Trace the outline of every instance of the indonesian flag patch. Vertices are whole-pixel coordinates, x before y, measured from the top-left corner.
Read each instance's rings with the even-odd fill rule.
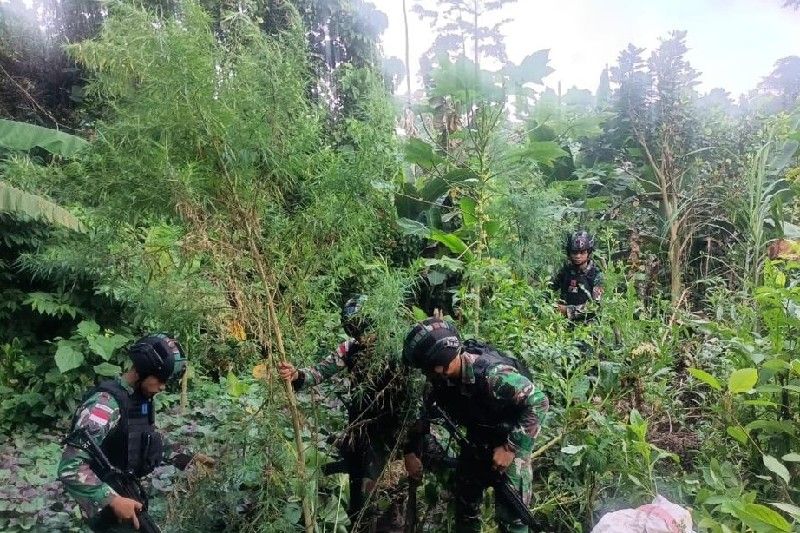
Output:
[[[94,423],[100,426],[104,426],[110,421],[111,415],[113,411],[109,406],[100,404],[96,404],[91,410],[89,416],[89,421]]]

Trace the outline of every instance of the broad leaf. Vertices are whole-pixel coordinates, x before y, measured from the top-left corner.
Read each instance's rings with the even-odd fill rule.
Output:
[[[477,219],[475,213],[476,203],[474,199],[468,197],[464,197],[460,200],[459,204],[461,211],[463,220],[463,224],[465,228],[470,228],[475,225]]]
[[[741,427],[735,426],[729,426],[726,430],[729,436],[730,436],[742,444],[746,444],[748,440],[748,435]]]
[[[412,138],[405,144],[405,154],[406,160],[410,163],[415,164],[425,169],[429,169],[443,161],[442,157],[434,152],[433,146],[417,138]]]
[[[561,448],[561,452],[567,455],[572,455],[576,454],[587,447],[586,445],[568,445]]]
[[[787,468],[779,461],[774,457],[770,455],[763,455],[762,458],[765,467],[777,475],[782,479],[788,484],[789,484],[791,476]]]
[[[452,252],[456,254],[461,255],[468,259],[472,257],[471,252],[466,244],[457,235],[450,233],[446,233],[439,230],[431,230],[429,238],[442,243]]]
[[[522,152],[522,155],[532,158],[536,162],[552,168],[554,161],[562,157],[570,155],[556,143],[552,141],[534,141],[529,143]]]
[[[718,379],[706,372],[702,370],[695,368],[689,368],[688,371],[691,376],[708,385],[716,390],[721,390],[722,386]]]
[[[28,151],[36,147],[41,148],[55,155],[66,157],[71,157],[89,144],[86,140],[76,136],[64,133],[60,131],[22,122],[0,119],[0,147],[12,150]]]
[[[400,218],[396,221],[405,235],[412,235],[420,237],[429,237],[431,232],[430,228],[417,221],[406,218]]]
[[[422,321],[429,317],[427,315],[420,307],[414,306],[412,308],[412,312],[413,316],[416,321]]]
[[[728,389],[732,394],[736,394],[750,392],[758,381],[758,374],[756,368],[747,368],[737,370],[731,373],[728,382]]]
[[[446,279],[446,275],[440,271],[432,270],[427,273],[426,276],[431,286],[441,285]]]
[[[778,513],[763,505],[752,503],[736,503],[732,505],[735,515],[747,525],[759,532],[768,532],[770,527],[775,528],[782,532],[791,532],[791,525]]]
[[[105,360],[109,360],[115,350],[123,346],[127,342],[127,338],[118,334],[116,334],[108,337],[104,336],[95,336],[89,339],[89,346],[91,350]]]
[[[519,65],[511,65],[505,68],[504,72],[512,82],[518,85],[523,85],[527,83],[541,84],[545,78],[555,70],[548,66],[549,58],[549,49],[543,49],[532,53],[524,58]]]
[[[120,366],[111,364],[107,362],[102,363],[94,366],[93,368],[96,374],[106,377],[114,377],[120,374],[122,370]]]
[[[28,193],[0,181],[0,212],[8,212],[20,216],[39,219],[77,231],[84,232],[85,228],[79,220],[67,210],[41,196]]]
[[[97,335],[100,331],[100,326],[93,320],[82,320],[78,325],[76,329],[79,335],[83,337],[88,337],[91,335]]]
[[[58,368],[61,373],[65,373],[80,366],[84,360],[84,354],[75,349],[72,341],[63,341],[59,341],[55,356],[55,361]]]
[[[790,515],[797,520],[800,520],[800,507],[791,504],[783,503],[771,503],[769,504],[785,512]]]

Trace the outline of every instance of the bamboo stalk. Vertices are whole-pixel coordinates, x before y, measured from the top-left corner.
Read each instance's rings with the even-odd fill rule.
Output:
[[[268,274],[263,257],[256,243],[252,224],[249,216],[245,216],[244,220],[251,256],[257,268],[265,293],[267,300],[268,319],[276,345],[280,362],[286,362],[287,360],[282,331],[278,319],[271,284],[271,278]],[[296,396],[290,382],[281,379],[287,400],[292,421],[295,445],[297,456],[297,469],[301,484],[304,488],[306,478],[304,446],[302,440],[302,420],[297,404]],[[306,533],[314,533],[313,508],[309,499],[309,495],[304,493],[302,497],[302,504],[303,516]],[[259,339],[263,349],[268,349],[267,339]]]

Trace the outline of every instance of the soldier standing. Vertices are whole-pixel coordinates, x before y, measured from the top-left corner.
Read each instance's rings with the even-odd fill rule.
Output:
[[[114,467],[136,479],[142,478],[152,472],[173,451],[171,446],[155,428],[154,420],[153,397],[164,390],[168,381],[180,379],[185,369],[186,359],[179,342],[165,334],[157,334],[141,338],[127,350],[133,367],[115,379],[102,382],[88,393],[74,415],[58,469],[58,476],[69,494],[75,498],[89,527],[94,531],[129,531],[140,527],[137,513],[142,511],[142,502],[119,494],[99,472],[97,458],[78,445],[76,435],[91,439]],[[172,457],[173,464],[184,468],[193,458],[179,452]],[[212,460],[198,453],[195,459],[210,465]]]
[[[368,530],[374,527],[375,518],[367,504],[388,461],[401,429],[408,395],[405,387],[407,375],[403,368],[397,369],[391,357],[387,366],[375,369],[376,358],[374,353],[375,337],[362,311],[367,297],[360,295],[348,300],[343,307],[341,317],[342,327],[350,337],[315,365],[300,369],[287,362],[279,364],[279,373],[282,378],[291,382],[295,391],[316,386],[344,370],[348,371],[350,379],[349,403],[347,407],[349,424],[339,448],[349,477],[350,495],[348,514],[353,530]]]
[[[558,271],[551,282],[551,289],[559,295],[557,307],[560,313],[572,320],[587,320],[594,316],[586,311],[587,303],[591,301],[599,303],[603,293],[603,274],[592,259],[592,254],[595,247],[594,238],[587,232],[582,230],[573,233],[566,238],[565,249],[569,261]]]

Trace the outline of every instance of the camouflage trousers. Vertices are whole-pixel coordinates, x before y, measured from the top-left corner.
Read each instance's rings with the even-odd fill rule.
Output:
[[[479,533],[481,528],[481,506],[485,490],[490,486],[492,477],[491,458],[484,455],[477,456],[469,451],[459,456],[455,474],[456,529],[457,533]],[[532,474],[530,456],[516,457],[506,472],[511,483],[521,496],[524,502],[529,505],[531,498]],[[501,497],[495,494],[495,517],[500,533],[526,533],[530,530],[515,514],[513,508]]]

